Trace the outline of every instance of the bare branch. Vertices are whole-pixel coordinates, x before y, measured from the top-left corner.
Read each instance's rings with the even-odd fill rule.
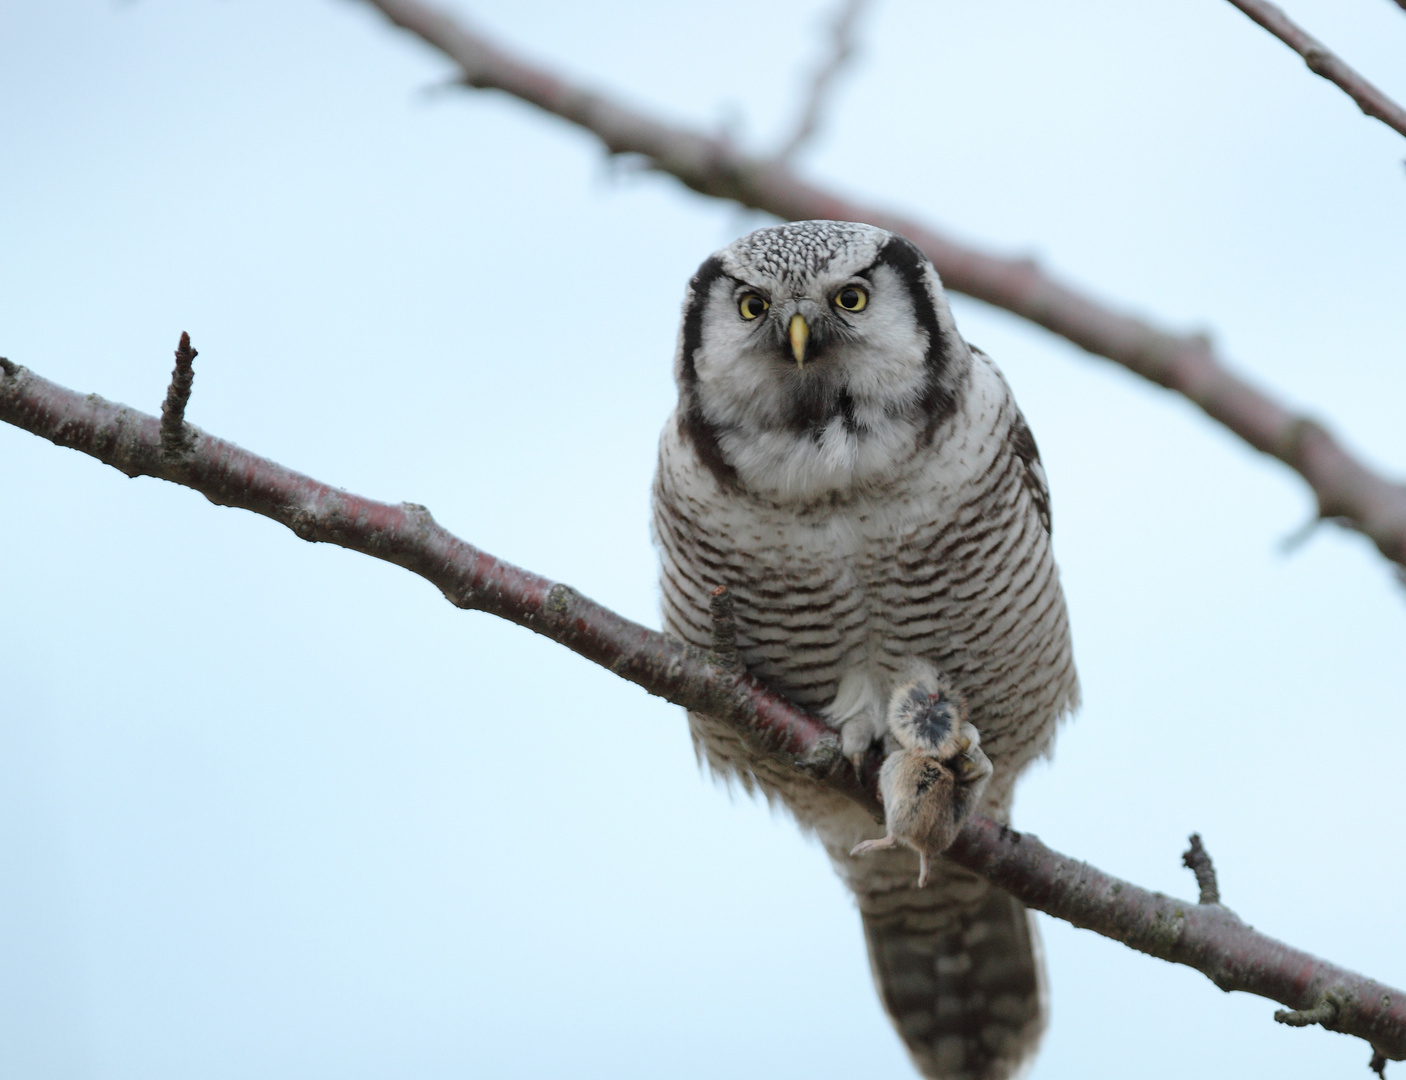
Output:
[[[1004,888],[1026,905],[1118,941],[1133,949],[1199,970],[1224,991],[1241,990],[1276,1000],[1295,1009],[1313,1009],[1331,992],[1339,1004],[1336,1018],[1325,1028],[1366,1039],[1375,1052],[1396,1061],[1406,1059],[1406,1003],[1400,992],[1342,969],[1259,933],[1221,904],[1191,904],[1140,888],[1047,849],[1029,834],[1019,834],[983,818],[967,824],[945,856]]]
[[[917,222],[845,200],[806,182],[775,160],[743,156],[728,142],[656,120],[508,53],[446,13],[417,0],[365,0],[460,65],[466,85],[503,91],[594,133],[611,153],[639,154],[695,191],[793,220],[832,219],[868,222],[907,236],[925,251],[948,287],[1014,313],[1191,400],[1251,446],[1286,463],[1306,479],[1316,496],[1319,516],[1343,521],[1368,536],[1386,557],[1406,568],[1406,485],[1389,481],[1357,459],[1319,422],[1291,410],[1226,366],[1202,335],[1179,336],[1115,310],[1049,276],[1032,261],[1003,258],[965,246]]]
[[[1406,111],[1290,19],[1282,9],[1266,0],[1229,0],[1232,4],[1299,54],[1311,71],[1336,85],[1354,100],[1364,114],[1379,120],[1406,137]],[[1406,7],[1406,0],[1397,1]]]
[[[176,363],[162,408],[161,423],[161,440],[163,449],[168,453],[177,453],[185,449],[188,441],[184,421],[184,411],[189,400],[193,382],[193,361],[199,352],[192,348],[188,333],[182,332],[175,355]]]
[[[1211,858],[1204,848],[1199,834],[1194,833],[1189,837],[1190,847],[1182,856],[1183,864],[1194,872],[1198,884],[1200,904],[1220,904],[1220,898],[1215,870]]]
[[[829,52],[814,73],[793,134],[776,153],[777,161],[788,164],[816,133],[826,105],[840,75],[853,58],[857,46],[855,30],[859,18],[870,0],[841,0],[832,22]]]
[[[873,753],[859,776],[841,756],[836,732],[743,672],[726,668],[708,651],[692,648],[622,617],[571,589],[495,558],[448,533],[422,505],[378,503],[332,487],[190,427],[185,454],[164,453],[159,418],[56,385],[9,361],[0,358],[0,419],[61,445],[82,451],[130,476],[150,475],[199,491],[216,504],[240,507],[283,523],[304,540],[332,543],[403,567],[433,583],[455,606],[485,611],[533,630],[671,702],[733,723],[740,733],[825,785],[842,792],[882,821],[875,785],[879,754]],[[978,816],[965,826],[946,857],[1004,888],[1024,904],[1162,959],[1196,968],[1225,990],[1242,990],[1273,999],[1293,1010],[1313,1009],[1332,993],[1337,1011],[1329,1027],[1367,1040],[1379,1055],[1406,1060],[1406,994],[1261,935],[1219,904],[1194,905],[1145,890],[1046,848],[1038,839]]]

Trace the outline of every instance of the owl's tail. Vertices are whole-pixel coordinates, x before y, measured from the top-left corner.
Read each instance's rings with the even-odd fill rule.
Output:
[[[933,1080],[1003,1080],[1016,1074],[1036,1049],[1046,1021],[1046,995],[1037,929],[1023,905],[1003,891],[947,862],[933,866],[935,881],[920,890],[911,877],[901,886],[886,874],[890,888],[877,888],[877,879],[854,881],[872,968],[882,1001],[921,1074]]]

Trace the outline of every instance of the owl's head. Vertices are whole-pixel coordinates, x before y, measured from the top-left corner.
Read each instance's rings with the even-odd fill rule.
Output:
[[[847,222],[809,221],[766,227],[743,237],[705,260],[692,280],[686,300],[675,369],[680,391],[679,429],[720,481],[775,495],[813,497],[883,478],[925,446],[953,410],[971,357],[955,328],[935,270],[918,249],[902,237],[871,226]]]

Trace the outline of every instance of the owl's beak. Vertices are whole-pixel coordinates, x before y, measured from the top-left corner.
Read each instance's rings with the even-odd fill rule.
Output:
[[[788,331],[791,350],[799,368],[803,370],[807,343],[810,333],[807,322],[801,314],[797,313],[791,317]]]

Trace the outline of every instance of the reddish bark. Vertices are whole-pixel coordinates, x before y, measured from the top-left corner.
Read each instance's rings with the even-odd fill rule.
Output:
[[[176,363],[161,414],[161,438],[163,449],[170,453],[178,453],[186,447],[186,430],[184,424],[184,411],[189,400],[193,384],[193,362],[198,353],[191,346],[188,333],[183,332],[175,356]]]
[[[422,505],[383,503],[349,494],[186,425],[183,450],[163,449],[161,419],[58,386],[7,360],[0,360],[0,419],[65,447],[81,451],[131,476],[150,475],[199,491],[216,504],[240,507],[281,522],[305,540],[331,543],[397,564],[428,580],[458,607],[482,610],[527,627],[675,704],[730,720],[739,731],[879,816],[873,760],[860,776],[842,759],[835,731],[716,655],[687,646],[618,615],[573,590],[485,553],[442,529]],[[1330,1028],[1366,1039],[1377,1055],[1406,1060],[1406,995],[1259,934],[1219,904],[1198,905],[1147,891],[1047,848],[1036,839],[979,817],[968,823],[946,856],[996,883],[1031,907],[1154,956],[1201,970],[1224,990],[1245,990],[1302,1011],[1332,1002]],[[720,642],[727,641],[725,604],[719,604]]]
[[[1259,451],[1274,456],[1298,472],[1313,489],[1320,517],[1346,524],[1368,536],[1385,556],[1406,568],[1406,485],[1388,480],[1365,465],[1317,421],[1295,413],[1227,366],[1204,337],[1178,335],[1113,309],[1050,276],[1032,261],[999,257],[959,243],[918,222],[842,198],[806,182],[777,159],[745,156],[726,140],[670,125],[509,53],[452,16],[419,0],[368,0],[397,25],[413,33],[457,63],[467,86],[503,91],[596,134],[609,152],[643,154],[653,169],[673,175],[693,190],[792,220],[827,218],[868,222],[905,235],[919,245],[932,260],[946,287],[1012,312],[1185,397]]]
[[[1311,71],[1336,85],[1351,97],[1364,114],[1378,120],[1406,136],[1406,111],[1290,19],[1281,8],[1264,0],[1229,0],[1232,4],[1299,54]]]

